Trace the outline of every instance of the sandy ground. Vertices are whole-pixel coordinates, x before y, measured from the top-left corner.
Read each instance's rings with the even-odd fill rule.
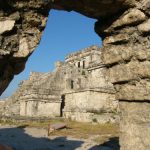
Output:
[[[72,138],[68,136],[67,137],[59,136],[60,137],[52,136],[47,137],[47,130],[45,129],[31,128],[27,127],[25,128],[21,128],[6,126],[0,126],[0,143],[6,144],[11,146],[16,150],[115,150],[111,148],[112,147],[102,145],[100,146],[97,145],[92,139],[93,137],[90,138],[85,140],[86,139],[78,139]]]

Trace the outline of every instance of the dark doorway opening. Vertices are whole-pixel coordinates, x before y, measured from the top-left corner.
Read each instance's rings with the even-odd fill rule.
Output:
[[[85,67],[85,61],[83,61],[83,70]]]
[[[78,68],[80,68],[80,62],[78,62]]]
[[[61,111],[60,109],[60,115],[62,118],[63,114],[63,110],[65,106],[65,95],[62,95],[61,98],[61,102],[62,100],[61,105],[61,109],[60,107]]]
[[[75,81],[71,80],[71,89],[74,89],[74,82]]]

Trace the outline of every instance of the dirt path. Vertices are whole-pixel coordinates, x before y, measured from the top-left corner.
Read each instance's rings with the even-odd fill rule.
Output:
[[[33,128],[25,127],[27,128],[21,128],[6,126],[0,126],[0,143],[6,144],[11,146],[16,150],[113,150],[111,147],[103,145],[99,146],[97,146],[96,142],[93,141],[92,138],[86,139],[82,139],[72,138],[68,136],[47,136],[47,130],[43,129]]]

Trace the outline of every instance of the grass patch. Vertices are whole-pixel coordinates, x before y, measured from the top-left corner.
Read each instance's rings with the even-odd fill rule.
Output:
[[[119,126],[116,124],[96,124],[96,125],[89,123],[82,123],[70,121],[66,121],[67,126],[68,124],[69,129],[65,129],[58,131],[53,132],[52,135],[58,135],[67,136],[67,135],[77,138],[85,138],[85,139],[90,137],[94,135],[106,135],[110,134],[114,136],[118,136],[119,130]]]
[[[66,123],[68,128],[67,129],[63,129],[58,131],[54,131],[54,132],[49,135],[51,136],[53,135],[58,136],[70,136],[76,138],[85,138],[85,139],[95,135],[100,135],[98,136],[104,135],[102,136],[109,135],[118,136],[119,131],[119,127],[118,124],[99,124],[85,123],[81,123],[67,120],[63,120],[53,119],[54,120],[42,121],[44,122],[33,121],[29,121],[21,122],[13,121],[9,120],[5,121],[0,120],[0,124],[5,125],[11,125],[20,128],[30,127],[43,128],[47,129],[49,124],[62,123]],[[99,139],[94,139],[97,140],[101,140]]]

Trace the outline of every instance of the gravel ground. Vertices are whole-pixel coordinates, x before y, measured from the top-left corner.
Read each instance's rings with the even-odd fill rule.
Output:
[[[93,138],[87,139],[80,139],[72,138],[68,136],[67,137],[55,136],[47,136],[47,130],[43,129],[34,128],[24,127],[26,128],[21,128],[6,126],[0,126],[0,143],[2,144],[6,144],[12,147],[16,150],[115,150],[111,148],[112,147],[102,145],[100,146],[97,145],[92,139]]]

